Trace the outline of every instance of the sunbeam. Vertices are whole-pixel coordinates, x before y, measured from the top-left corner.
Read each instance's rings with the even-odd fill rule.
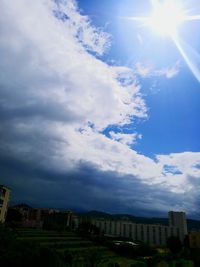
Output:
[[[200,67],[200,56],[192,47],[176,36],[176,37],[173,38],[173,40],[175,43],[178,49],[185,61],[196,78],[200,83],[200,71],[198,67],[199,65]]]
[[[200,15],[194,15],[192,16],[187,16],[183,19],[186,21],[191,21],[200,20]]]

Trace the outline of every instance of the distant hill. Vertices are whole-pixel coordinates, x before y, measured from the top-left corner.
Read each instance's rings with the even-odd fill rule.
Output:
[[[18,204],[10,207],[13,208],[23,208],[32,209],[32,207],[24,203],[19,203],[21,204]]]
[[[140,217],[127,214],[111,214],[99,211],[97,211],[93,210],[93,211],[79,213],[79,215],[90,217],[103,218],[105,218],[115,220],[129,220],[136,223],[149,224],[157,224],[168,225],[168,218],[163,218],[151,217],[153,218],[145,217]],[[187,222],[189,231],[194,230],[200,230],[200,221],[191,219],[188,219]]]

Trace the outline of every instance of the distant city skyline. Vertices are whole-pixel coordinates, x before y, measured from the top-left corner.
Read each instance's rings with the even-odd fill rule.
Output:
[[[198,0],[178,1],[166,0],[162,1],[110,0],[95,1],[87,0],[50,0],[44,1],[36,0],[28,3],[23,0],[3,0],[1,4],[0,28],[0,125],[0,168],[1,174],[0,183],[12,188],[11,204],[26,203],[37,207],[68,208],[83,210],[101,210],[111,213],[126,213],[142,216],[162,216],[170,210],[184,210],[190,218],[200,219],[199,207],[200,173],[200,125],[199,121],[200,107],[200,52],[199,48],[200,6]],[[169,22],[169,13],[174,15]]]

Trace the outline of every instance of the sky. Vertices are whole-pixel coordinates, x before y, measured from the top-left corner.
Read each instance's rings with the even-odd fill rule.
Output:
[[[169,210],[185,211],[190,218],[200,219],[199,207],[200,203],[200,144],[199,140],[200,132],[199,116],[200,112],[200,19],[186,21],[179,26],[176,41],[169,35],[159,34],[139,21],[130,18],[148,16],[152,11],[152,0],[103,0],[99,1],[85,0],[37,0],[33,1],[21,0],[2,0],[0,6],[0,165],[0,183],[9,186],[12,190],[11,204],[26,203],[35,207],[47,207],[80,210],[99,210],[114,213],[127,213],[142,216],[166,216]],[[200,3],[196,0],[182,1],[190,16],[200,15]]]

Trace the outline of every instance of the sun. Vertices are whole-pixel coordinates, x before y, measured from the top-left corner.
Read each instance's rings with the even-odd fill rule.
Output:
[[[150,0],[152,5],[152,11],[150,15],[145,17],[136,16],[134,17],[124,17],[127,19],[137,21],[143,24],[143,26],[147,26],[151,28],[152,30],[160,35],[166,36],[173,36],[177,33],[179,28],[181,24],[187,21],[196,20],[200,20],[200,16],[199,15],[193,16],[188,16],[188,10],[184,9],[183,2],[182,0]]]
[[[193,14],[195,15],[188,14],[190,11],[183,6],[183,0],[149,0],[152,5],[152,13],[148,16],[139,16],[125,17],[123,18],[128,20],[135,21],[146,27],[151,28],[152,31],[162,36],[166,36],[170,37],[172,41],[173,41],[190,69],[200,83],[200,71],[199,66],[200,58],[200,54],[198,53],[180,37],[180,28],[181,24],[188,22],[200,22],[200,14]]]
[[[168,35],[173,36],[175,35],[179,27],[185,20],[186,16],[186,12],[180,4],[181,3],[174,0],[166,0],[161,2],[159,1],[153,1],[153,11],[151,15],[146,21],[147,24],[152,30],[160,35],[164,36]]]

